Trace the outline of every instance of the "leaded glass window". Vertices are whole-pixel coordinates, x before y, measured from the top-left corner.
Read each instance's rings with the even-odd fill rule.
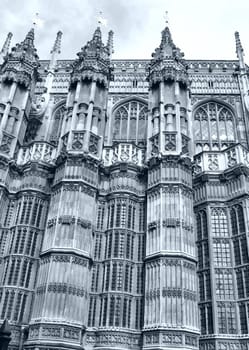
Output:
[[[147,112],[147,107],[144,103],[137,101],[129,101],[118,107],[114,112],[113,116],[114,120],[113,125],[114,125],[113,136],[113,140],[124,141],[134,141],[137,143],[146,139],[146,134]]]
[[[230,214],[231,221],[232,233],[233,235],[237,235],[243,233],[245,233],[245,222],[244,217],[243,208],[241,205],[237,205],[232,208],[231,207]]]
[[[224,149],[228,147],[236,141],[235,129],[234,116],[231,110],[227,107],[219,103],[215,102],[210,102],[203,104],[197,108],[194,114],[194,133],[196,148],[196,153],[207,150],[220,150]]]
[[[247,319],[246,312],[246,308],[245,304],[242,304],[239,306],[240,320],[241,334],[247,334],[248,332]]]
[[[211,216],[212,231],[212,235],[215,237],[227,237],[229,236],[227,220],[227,216],[225,210],[221,208],[214,208],[216,209],[212,209]]]
[[[207,238],[208,234],[207,223],[207,219],[206,212],[202,210],[196,216],[196,223],[197,235],[197,239],[199,240]]]
[[[218,299],[232,299],[233,297],[233,289],[232,272],[229,272],[220,270],[218,273],[217,271],[215,275],[216,285],[216,294]]]
[[[221,240],[214,240],[213,243],[213,249],[214,265],[224,267],[231,266],[231,258],[230,245],[229,241]]]

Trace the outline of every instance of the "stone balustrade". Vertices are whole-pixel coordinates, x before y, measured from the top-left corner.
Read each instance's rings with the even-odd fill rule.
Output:
[[[242,164],[249,167],[249,153],[246,148],[239,144],[237,144],[226,149],[221,152],[209,151],[205,151],[195,156],[194,159],[195,164],[194,167],[194,173],[197,174],[203,172],[223,172],[223,171],[239,164]]]
[[[118,144],[117,144],[113,147],[106,147],[103,149],[103,153],[102,158],[105,166],[109,166],[116,163],[122,162],[135,164],[139,166],[143,166],[144,164],[145,150],[136,146],[136,145],[128,143],[120,143]]]
[[[46,142],[34,142],[33,144],[26,147],[24,147],[20,148],[17,159],[17,164],[19,165],[23,165],[27,163],[32,161],[35,162],[41,162],[53,165],[55,161],[56,155],[56,148]]]

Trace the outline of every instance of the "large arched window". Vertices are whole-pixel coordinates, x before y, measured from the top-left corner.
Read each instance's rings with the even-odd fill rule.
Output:
[[[146,138],[147,113],[147,106],[145,103],[138,101],[134,100],[125,103],[119,106],[114,112],[114,118],[113,140],[122,141],[134,141],[137,143],[143,143]]]
[[[208,102],[198,107],[194,113],[194,136],[196,148],[196,153],[203,151],[216,150],[220,150],[224,149],[228,147],[235,142],[236,138],[235,131],[234,117],[231,110],[225,106],[221,104],[214,102]]]

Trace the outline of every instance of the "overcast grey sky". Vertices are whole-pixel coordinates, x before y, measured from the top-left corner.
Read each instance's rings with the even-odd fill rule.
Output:
[[[93,32],[97,25],[97,18],[99,11],[103,11],[103,15],[108,21],[107,28],[102,29],[104,40],[106,40],[108,30],[114,29],[114,47],[115,51],[114,58],[150,58],[153,51],[159,45],[162,31],[165,26],[164,14],[167,9],[169,13],[169,24],[174,42],[185,54],[185,58],[202,59],[236,59],[235,50],[234,31],[239,30],[247,63],[249,63],[249,0],[132,0],[11,0],[0,0],[1,8],[0,37],[0,47],[9,31],[13,32],[12,46],[17,42],[22,41],[25,35],[32,25],[32,19],[37,11],[44,22],[43,27],[36,29],[36,45],[40,59],[47,59],[57,31],[61,29],[63,33],[61,58],[75,58],[78,51],[91,37]]]

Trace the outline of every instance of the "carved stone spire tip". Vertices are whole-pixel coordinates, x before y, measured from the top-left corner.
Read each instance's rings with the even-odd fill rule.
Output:
[[[108,34],[107,47],[108,50],[109,52],[110,57],[112,53],[114,53],[113,43],[113,39],[114,33],[111,29]]]
[[[50,53],[60,53],[61,47],[61,43],[62,33],[63,35],[62,31],[58,31],[56,37],[53,47]]]
[[[7,35],[6,39],[4,43],[0,53],[1,53],[2,56],[4,56],[8,53],[10,45],[11,39],[13,35],[10,31]]]
[[[236,51],[238,53],[239,51],[243,52],[243,48],[240,40],[240,36],[238,31],[236,31],[235,34]]]

